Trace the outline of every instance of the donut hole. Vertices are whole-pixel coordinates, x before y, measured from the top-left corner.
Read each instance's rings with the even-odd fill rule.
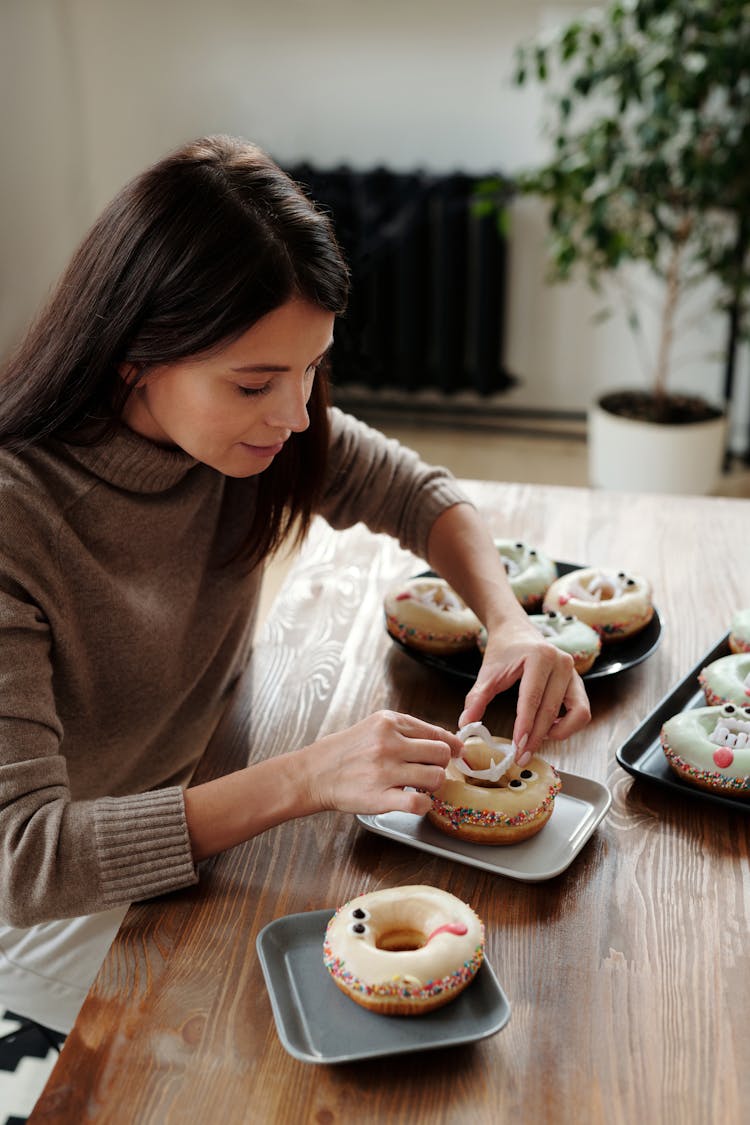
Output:
[[[422,948],[426,941],[426,936],[422,931],[407,927],[402,927],[397,929],[392,929],[382,933],[377,938],[375,946],[379,949],[392,952],[409,952]]]
[[[462,779],[467,785],[483,789],[498,789],[507,788],[509,780],[508,774],[504,774],[499,780],[493,781],[486,779],[478,779],[467,775]]]
[[[465,762],[472,770],[479,771],[487,770],[499,762],[510,743],[505,744],[501,747],[490,747],[481,739],[475,736],[471,736],[466,740],[463,757]],[[474,778],[468,775],[462,778],[467,784],[483,788],[493,789],[506,787],[509,779],[507,771],[496,782],[486,779]]]
[[[612,600],[616,595],[616,591],[612,582],[606,579],[601,579],[597,582],[592,582],[589,587],[589,593],[598,593],[601,601],[605,601]]]

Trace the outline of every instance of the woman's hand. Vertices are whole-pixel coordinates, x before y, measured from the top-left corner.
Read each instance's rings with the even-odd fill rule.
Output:
[[[381,710],[346,730],[325,737],[301,749],[262,760],[240,770],[192,787],[185,791],[185,814],[194,859],[196,863],[287,821],[328,809],[357,813],[403,811],[422,815],[432,806],[428,793],[441,786],[450,757],[459,755],[464,746],[455,734],[411,716]],[[406,792],[405,787],[414,787],[427,792]]]
[[[574,670],[572,657],[547,642],[530,623],[520,620],[506,623],[502,629],[489,636],[482,665],[476,681],[466,697],[464,710],[459,721],[459,727],[482,719],[487,706],[494,696],[520,681],[513,740],[517,748],[516,761],[523,766],[537,750],[544,739],[563,740],[584,727],[591,719],[590,707],[582,680]]]
[[[388,711],[379,711],[349,729],[326,736],[299,753],[305,758],[311,806],[355,813],[377,813],[396,810],[423,815],[432,805],[426,792],[406,792],[406,786],[430,792],[438,788],[445,778],[445,768],[451,757],[461,754],[463,745],[455,734],[411,716]]]

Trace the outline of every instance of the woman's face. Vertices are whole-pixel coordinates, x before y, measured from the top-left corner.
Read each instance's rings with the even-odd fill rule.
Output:
[[[296,297],[264,316],[234,342],[202,358],[190,358],[151,368],[130,396],[123,412],[123,421],[137,433],[163,446],[177,447],[227,476],[242,478],[255,475],[266,469],[292,433],[304,431],[309,425],[307,407],[316,371],[332,342],[334,315]]]

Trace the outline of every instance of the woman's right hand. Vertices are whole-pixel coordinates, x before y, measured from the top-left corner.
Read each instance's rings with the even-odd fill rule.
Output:
[[[365,814],[399,811],[422,815],[432,806],[428,793],[438,788],[444,780],[446,767],[451,757],[461,754],[464,745],[456,735],[412,716],[384,710],[374,713],[350,728],[324,737],[298,753],[305,763],[311,805],[318,808]],[[406,791],[407,786],[428,792]]]
[[[302,749],[260,760],[237,771],[187,789],[184,794],[186,819],[194,861],[197,863],[287,821],[328,809],[354,813],[408,812],[422,815],[432,806],[428,793],[441,786],[450,757],[460,755],[464,745],[455,734],[408,715],[380,710],[350,728],[324,737]]]

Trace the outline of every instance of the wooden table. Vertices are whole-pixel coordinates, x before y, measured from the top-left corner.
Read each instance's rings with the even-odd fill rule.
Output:
[[[576,489],[464,482],[496,534],[522,538],[563,560],[610,565],[650,576],[664,628],[661,646],[644,664],[590,685],[594,721],[584,732],[547,755],[563,769],[607,784],[614,798],[609,813],[568,869],[551,880],[529,884],[433,856],[366,831],[352,816],[330,813],[286,824],[206,864],[198,887],[131,908],[31,1119],[32,1123],[255,1123],[472,1122],[741,1123],[750,1114],[750,816],[635,779],[616,763],[616,750],[651,709],[725,633],[734,609],[750,605],[750,501],[605,494]],[[487,953],[513,1009],[503,1031],[469,1046],[335,1066],[306,1064],[289,1055],[280,1044],[255,947],[256,935],[265,924],[286,914],[330,908],[367,889],[413,882],[436,884],[472,903],[487,925]],[[465,691],[460,683],[419,665],[391,644],[382,626],[381,594],[394,578],[415,572],[420,563],[390,540],[361,527],[337,534],[318,522],[273,608],[233,711],[217,734],[200,769],[200,781],[347,726],[379,707],[394,707],[455,728]],[[509,731],[513,710],[507,698],[493,703],[487,717],[499,734]]]

